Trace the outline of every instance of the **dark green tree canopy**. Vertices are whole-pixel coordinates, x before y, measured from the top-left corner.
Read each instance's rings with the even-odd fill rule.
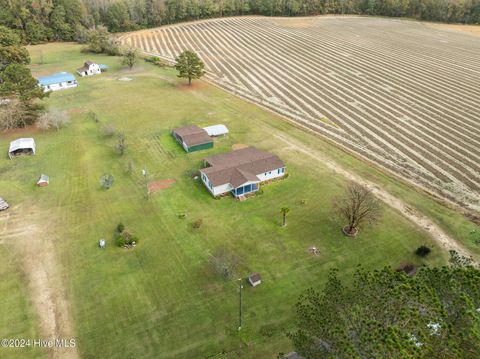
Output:
[[[205,74],[204,67],[203,63],[196,53],[190,50],[186,50],[179,55],[176,59],[176,63],[175,67],[179,73],[177,77],[189,79],[189,86],[191,83],[192,79],[198,79]]]
[[[30,61],[30,57],[28,51],[21,45],[21,41],[19,36],[11,30],[3,26],[0,26],[0,72],[4,70],[9,64],[13,63],[27,65]]]
[[[337,277],[337,271],[331,272],[324,290],[320,292],[310,289],[299,300],[297,307],[297,330],[289,335],[298,353],[309,358],[478,358],[480,353],[480,270],[471,266],[461,267],[422,268],[414,277],[387,268],[370,272],[360,268],[356,272],[351,284],[346,285]]]
[[[36,98],[44,98],[47,94],[39,87],[36,79],[32,77],[30,69],[20,64],[9,64],[0,75],[2,81],[0,84],[0,96],[17,98],[23,101],[30,101]]]

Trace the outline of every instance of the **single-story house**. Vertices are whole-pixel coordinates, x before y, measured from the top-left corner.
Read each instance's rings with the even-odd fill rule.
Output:
[[[49,185],[49,176],[45,175],[46,174],[41,174],[41,175],[38,181],[37,182],[37,186],[41,187],[45,187]]]
[[[36,151],[36,146],[35,142],[33,138],[20,138],[10,143],[9,150],[8,154],[10,159],[11,159],[16,156],[18,156],[24,154],[31,155],[31,154],[35,155]]]
[[[39,86],[46,92],[62,90],[77,87],[78,85],[77,81],[73,74],[65,72],[62,72],[54,74],[37,78]]]
[[[207,133],[204,129],[194,125],[190,125],[179,128],[173,129],[172,132],[173,137],[182,145],[186,152],[192,152],[210,148],[214,147],[213,146],[213,140]]]
[[[91,76],[101,74],[101,69],[100,65],[93,62],[89,60],[85,62],[83,67],[78,68],[76,72],[82,77],[87,76]]]
[[[205,158],[204,163],[205,168],[200,169],[201,178],[204,184],[214,197],[230,192],[236,197],[240,197],[244,195],[258,191],[259,185],[263,182],[285,176],[285,165],[276,155],[256,149],[255,147],[249,147]]]
[[[0,211],[2,211],[8,209],[9,207],[8,203],[2,198],[0,198]]]
[[[215,125],[202,128],[207,132],[207,134],[212,137],[213,137],[225,135],[229,133],[229,132],[228,128],[225,125],[221,124],[217,124],[219,125]]]
[[[248,280],[253,287],[254,287],[260,284],[261,282],[261,277],[259,273],[252,273],[248,278]]]

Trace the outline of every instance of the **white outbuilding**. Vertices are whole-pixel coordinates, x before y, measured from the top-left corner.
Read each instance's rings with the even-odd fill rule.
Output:
[[[36,153],[36,146],[35,142],[33,138],[20,138],[16,140],[11,142],[10,145],[8,154],[10,159],[11,159],[16,156],[23,155],[35,155]]]
[[[207,134],[212,137],[213,137],[225,135],[229,133],[229,132],[228,128],[225,125],[221,124],[217,124],[219,125],[215,125],[202,128],[207,132]]]
[[[63,90],[71,88],[74,88],[78,86],[78,84],[73,74],[65,72],[62,72],[54,74],[40,77],[37,79],[40,87],[46,92]]]
[[[248,278],[249,283],[254,287],[255,287],[260,284],[261,284],[261,277],[259,273],[252,273]]]
[[[101,69],[99,65],[91,61],[86,61],[83,67],[77,69],[77,74],[83,77],[86,76],[91,76],[101,74]]]

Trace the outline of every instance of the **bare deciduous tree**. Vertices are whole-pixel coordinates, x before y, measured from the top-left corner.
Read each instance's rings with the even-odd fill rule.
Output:
[[[236,254],[230,250],[224,247],[221,247],[216,249],[214,253],[209,257],[209,261],[214,272],[221,276],[226,280],[230,279],[235,278],[236,272],[240,262],[240,258]]]
[[[52,129],[56,129],[57,131],[64,126],[70,122],[70,117],[67,112],[56,109],[52,109],[47,112],[41,115],[36,123],[37,127],[44,131]]]
[[[381,206],[380,202],[368,188],[358,184],[352,183],[347,188],[344,197],[338,198],[335,205],[340,216],[347,221],[347,225],[343,228],[343,232],[347,235],[355,235],[358,231],[359,226],[364,223],[373,223],[379,218],[381,210]]]

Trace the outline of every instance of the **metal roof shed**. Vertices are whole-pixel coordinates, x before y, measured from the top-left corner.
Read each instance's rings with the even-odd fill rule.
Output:
[[[33,138],[20,138],[16,140],[11,142],[10,145],[8,154],[10,159],[11,159],[15,156],[23,154],[31,154],[35,155],[36,153],[36,146],[35,142]]]
[[[217,124],[219,125],[215,125],[203,128],[207,133],[210,136],[219,136],[224,135],[229,133],[229,132],[228,128],[225,125],[221,124]]]

